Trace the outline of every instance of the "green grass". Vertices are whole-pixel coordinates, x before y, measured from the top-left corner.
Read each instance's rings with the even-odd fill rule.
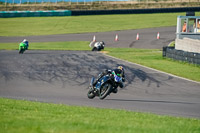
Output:
[[[124,60],[125,60],[136,63],[153,68],[159,70],[176,75],[182,77],[197,81],[200,81],[200,66],[198,65],[190,64],[182,62],[176,61],[170,60],[172,59],[167,59],[162,57],[162,51],[156,49],[152,50],[146,49],[139,49],[121,48],[106,48],[104,49],[110,52],[107,54]]]
[[[173,41],[167,46],[171,47],[175,47],[175,41]]]
[[[30,43],[29,50],[91,50],[91,48],[89,46],[89,42],[85,41],[86,42],[82,41],[74,41],[70,42],[44,42],[34,43]],[[0,43],[0,49],[7,50],[17,50],[19,46],[19,43]]]
[[[180,15],[185,15],[185,13],[162,13],[160,14],[140,14],[118,15],[106,15],[84,16],[78,16],[56,17],[36,17],[14,18],[0,18],[0,36],[21,36],[44,35],[59,34],[74,33],[97,32],[113,31],[120,30],[137,29],[157,27],[170,26],[175,26],[177,22],[177,16]],[[196,12],[196,16],[200,16],[200,12]]]
[[[3,133],[8,133],[12,132],[19,133],[29,133],[27,132],[36,133],[44,132],[75,133],[138,133],[200,133],[200,120],[191,118],[187,118],[164,116],[156,115],[148,113],[142,113],[120,110],[104,109],[88,107],[84,107],[70,106],[59,104],[53,104],[34,102],[18,100],[14,100],[2,98],[0,98],[0,131]]]

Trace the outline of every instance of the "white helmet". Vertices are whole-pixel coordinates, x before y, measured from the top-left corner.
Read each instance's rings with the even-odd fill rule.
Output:
[[[28,41],[25,39],[24,38],[23,43],[26,43]]]

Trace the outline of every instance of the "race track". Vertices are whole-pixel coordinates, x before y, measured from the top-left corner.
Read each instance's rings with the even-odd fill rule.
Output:
[[[104,32],[94,33],[74,34],[68,34],[56,35],[40,36],[36,36],[16,37],[4,37],[0,36],[0,43],[3,42],[3,43],[14,42],[18,43],[22,41],[25,37],[30,43],[33,42],[52,42],[73,41],[92,41],[95,34],[96,38],[96,41],[103,41],[106,43],[106,47],[114,47],[135,48],[156,49],[162,49],[163,46],[167,46],[170,42],[174,41],[176,36],[176,27],[162,27],[160,28],[151,28],[147,29],[129,30],[122,31]],[[158,31],[160,35],[160,40],[156,39]],[[118,34],[118,42],[114,41],[115,39],[116,34]],[[139,40],[136,40],[136,36],[138,32],[139,36]]]
[[[106,108],[123,109],[135,111],[156,113],[157,114],[177,116],[200,118],[200,83],[188,81],[180,78],[137,65],[113,58],[103,54],[89,51],[26,51],[24,55],[19,55],[17,51],[8,51],[0,50],[0,97],[5,97],[9,98],[22,99],[37,101],[55,103],[60,103],[70,105],[90,106],[95,107]],[[125,87],[116,94],[112,94],[104,100],[100,100],[97,98],[91,100],[87,98],[88,85],[92,76],[97,76],[97,74],[107,68],[113,68],[119,65],[123,65],[126,71],[126,80]],[[148,48],[152,48],[150,44]],[[169,41],[171,39],[165,39]]]

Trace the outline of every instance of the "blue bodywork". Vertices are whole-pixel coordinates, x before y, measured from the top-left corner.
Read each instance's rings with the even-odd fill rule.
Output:
[[[96,89],[99,90],[100,90],[101,86],[111,78],[107,75],[104,76],[100,79],[99,80],[95,86]]]

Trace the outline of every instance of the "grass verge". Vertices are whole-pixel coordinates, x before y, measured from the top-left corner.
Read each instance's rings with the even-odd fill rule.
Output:
[[[178,61],[174,61],[170,59],[164,58],[162,56],[162,51],[161,51],[157,49],[139,49],[121,48],[106,48],[105,50],[109,51],[108,54],[109,55],[125,60],[139,64],[152,68],[169,73],[182,77],[197,81],[200,81],[200,66],[183,62]]]
[[[91,48],[89,46],[89,42],[85,41],[73,41],[71,42],[43,42],[35,43],[31,43],[29,47],[29,50],[91,50]],[[19,43],[0,43],[0,49],[5,50],[17,50],[19,46]]]
[[[18,100],[14,100],[2,98],[0,98],[0,128],[1,132],[5,133],[14,132],[33,132],[31,133],[38,132],[36,133],[42,132],[81,133],[131,133],[135,132],[140,133],[153,133],[157,132],[168,133],[177,133],[200,132],[200,120],[196,119],[165,116],[156,115],[148,113],[140,113],[121,110],[104,109],[88,107],[82,107],[70,106],[58,104],[53,104],[34,102]]]
[[[140,14],[118,15],[102,15],[78,16],[56,17],[36,17],[14,18],[0,18],[0,36],[22,36],[45,35],[60,34],[75,33],[98,32],[113,31],[120,30],[137,29],[157,27],[175,26],[176,24],[178,14],[179,15],[185,15],[185,13],[161,13],[159,14]],[[196,16],[200,16],[200,12],[196,12]]]

